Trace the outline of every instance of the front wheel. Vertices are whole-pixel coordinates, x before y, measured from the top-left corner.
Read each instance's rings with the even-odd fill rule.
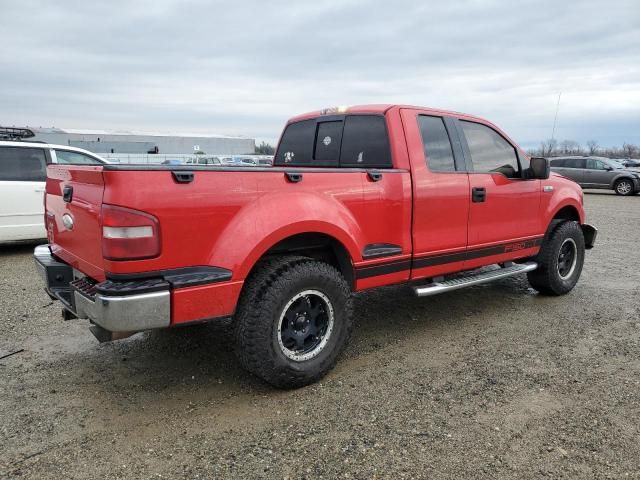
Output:
[[[624,196],[632,195],[634,192],[634,186],[631,180],[625,178],[617,181],[614,187],[616,194]]]
[[[269,260],[258,266],[256,272],[247,280],[235,318],[235,330],[236,350],[240,361],[246,369],[278,388],[297,388],[317,381],[332,369],[348,341],[352,328],[352,304],[350,288],[342,275],[331,265],[303,257],[286,256]]]
[[[530,285],[541,293],[547,295],[562,295],[567,293],[575,287],[582,271],[585,254],[585,244],[582,230],[577,222],[567,221],[556,226],[545,240],[537,257],[538,269],[528,273],[528,278]]]

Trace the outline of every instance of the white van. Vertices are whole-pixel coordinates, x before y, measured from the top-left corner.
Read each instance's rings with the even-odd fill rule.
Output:
[[[0,243],[47,238],[44,223],[44,208],[43,203],[47,164],[55,163],[66,164],[102,164],[107,162],[98,156],[85,150],[73,147],[31,142],[10,140],[0,142]],[[0,136],[3,130],[0,126]]]

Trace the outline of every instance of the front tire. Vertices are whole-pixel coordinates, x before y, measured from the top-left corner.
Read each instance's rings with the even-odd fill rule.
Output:
[[[330,371],[348,342],[352,328],[352,308],[351,291],[344,277],[331,265],[304,257],[285,256],[263,262],[247,280],[234,321],[236,350],[240,362],[250,372],[279,388],[296,388],[316,382]]]
[[[614,186],[614,191],[615,189],[616,194],[624,196],[634,195],[634,186],[632,180],[625,178],[618,180]]]
[[[536,259],[539,268],[528,273],[528,279],[531,286],[542,294],[556,296],[566,294],[574,288],[580,276],[583,266],[585,254],[585,246],[583,233],[578,223],[574,221],[567,221],[557,225],[546,238]]]

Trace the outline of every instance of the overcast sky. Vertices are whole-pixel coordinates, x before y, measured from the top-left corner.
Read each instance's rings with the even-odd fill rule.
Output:
[[[329,106],[369,103],[402,103],[432,106],[480,115],[495,122],[526,148],[550,137],[558,94],[562,92],[556,137],[584,142],[595,138],[602,145],[618,145],[625,141],[640,144],[640,0],[578,1],[356,1],[352,0],[292,1],[64,1],[0,0],[0,124],[234,134],[275,142],[288,116]]]

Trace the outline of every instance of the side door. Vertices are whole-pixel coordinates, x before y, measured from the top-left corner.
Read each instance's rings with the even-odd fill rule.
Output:
[[[47,157],[44,149],[39,148],[1,146],[0,151],[0,241],[24,240],[46,238],[46,232],[44,224],[44,207],[43,203],[45,186]]]
[[[585,182],[585,172],[586,160],[582,158],[569,158],[564,161],[564,170],[561,174],[566,177],[574,181],[580,185],[583,186]]]
[[[431,112],[404,108],[401,112],[411,167],[413,184],[413,205],[412,236],[413,246],[412,279],[437,276],[461,270],[464,264],[467,238],[470,197],[469,180],[463,153],[456,126],[452,117],[436,115]]]
[[[541,181],[536,179],[526,179],[524,172],[528,166],[526,157],[500,132],[491,125],[475,121],[460,119],[457,123],[469,172],[470,196],[467,261],[464,268],[471,268],[500,261],[504,258],[536,253],[546,226],[541,225],[539,212],[541,196]]]
[[[606,164],[600,160],[591,158],[586,158],[586,167],[584,171],[584,182],[585,186],[600,188],[608,188],[616,174],[610,166],[608,170]]]

